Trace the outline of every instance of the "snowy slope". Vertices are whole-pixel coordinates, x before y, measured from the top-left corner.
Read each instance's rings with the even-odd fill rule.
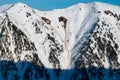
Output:
[[[57,9],[50,11],[41,11],[34,9],[27,5],[23,3],[19,3],[11,5],[7,5],[0,7],[0,62],[1,66],[0,67],[0,79],[5,79],[12,80],[17,79],[22,80],[26,79],[31,80],[81,80],[79,79],[86,80],[107,80],[105,79],[114,80],[120,80],[120,73],[119,75],[120,68],[120,38],[119,34],[120,30],[120,7],[108,4],[97,2],[93,2],[95,3],[90,3],[86,4],[80,3],[72,6],[65,9]],[[3,66],[9,66],[4,68]],[[6,72],[6,74],[3,73]]]

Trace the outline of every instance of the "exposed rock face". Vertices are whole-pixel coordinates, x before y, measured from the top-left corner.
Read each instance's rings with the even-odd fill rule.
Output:
[[[45,17],[41,17],[43,21],[47,23],[47,24],[51,24],[51,21]]]
[[[0,80],[119,80],[120,78],[120,35],[119,37],[120,29],[120,7],[102,3],[80,4],[65,9],[49,11],[38,11],[22,3],[17,3],[17,4],[4,7],[4,9],[0,9]],[[104,5],[104,9],[100,7]]]
[[[67,20],[67,19],[62,16],[60,17],[59,18],[59,22],[63,22],[63,23],[62,27],[66,28]]]

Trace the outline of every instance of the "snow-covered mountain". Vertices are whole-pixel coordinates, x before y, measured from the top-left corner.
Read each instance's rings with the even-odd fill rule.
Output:
[[[0,80],[108,80],[120,80],[120,7],[108,4],[97,2],[92,3],[84,4],[80,3],[72,6],[65,9],[58,9],[50,11],[41,11],[34,9],[27,5],[22,3],[13,4],[9,5],[5,5],[0,7]]]

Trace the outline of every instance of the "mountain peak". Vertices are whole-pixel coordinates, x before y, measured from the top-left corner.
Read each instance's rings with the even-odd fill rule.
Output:
[[[0,7],[0,13],[8,11],[8,10],[17,8],[18,9],[24,9],[25,7],[28,8],[29,6],[21,2],[19,2],[15,4],[7,4]]]
[[[14,6],[21,7],[29,6],[26,4],[21,2],[17,2],[19,3],[14,4]]]

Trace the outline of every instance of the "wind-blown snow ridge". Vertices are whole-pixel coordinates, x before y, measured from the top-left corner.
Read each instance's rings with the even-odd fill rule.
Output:
[[[0,78],[11,80],[12,79],[21,79],[19,80],[28,79],[36,80],[42,79],[51,80],[55,79],[56,80],[94,80],[98,79],[99,80],[103,80],[110,79],[108,80],[116,79],[120,79],[119,75],[120,63],[120,38],[119,34],[120,30],[120,7],[104,3],[96,2],[86,4],[80,3],[72,6],[65,9],[57,9],[50,11],[41,11],[34,9],[27,5],[23,3],[17,3],[17,4],[0,7],[0,56],[1,64],[5,63],[9,67],[2,70],[2,66],[0,66]],[[9,75],[4,75],[3,72],[5,72]],[[9,70],[14,71],[9,74]]]
[[[0,13],[4,12],[11,8],[13,5],[12,4],[10,5],[6,4],[8,5],[1,6],[0,9]]]

